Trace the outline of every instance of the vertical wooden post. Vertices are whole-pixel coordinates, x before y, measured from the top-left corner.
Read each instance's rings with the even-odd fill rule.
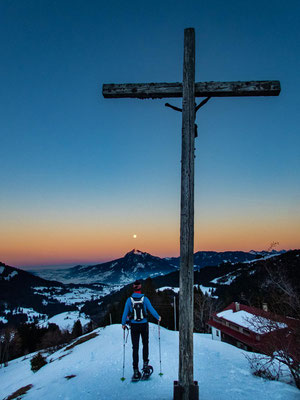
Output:
[[[174,331],[177,331],[177,325],[176,320],[177,322],[176,309],[176,298],[174,295],[174,300],[173,304],[174,310]]]
[[[194,280],[193,265],[194,241],[194,152],[195,124],[195,32],[193,28],[189,28],[184,30],[184,51],[183,84],[182,119],[182,148],[181,171],[181,209],[180,232],[180,282],[179,305],[179,384],[182,393],[180,397],[184,400],[199,398],[191,393],[194,393],[193,366],[193,284]]]
[[[183,84],[178,83],[148,83],[126,84],[109,84],[103,85],[103,96],[107,98],[138,98],[142,99],[151,98],[158,98],[183,97],[182,109],[169,105],[173,110],[182,111],[182,137],[181,180],[181,208],[180,231],[180,283],[179,306],[179,381],[174,381],[174,400],[199,399],[199,390],[197,382],[193,381],[193,328],[194,324],[193,317],[194,313],[193,306],[193,289],[194,273],[193,269],[194,237],[194,149],[195,127],[195,85],[197,97],[254,96],[277,96],[280,92],[280,81],[275,81],[199,82],[195,84],[195,33],[193,27],[184,30],[184,57]],[[199,108],[206,103],[206,100],[199,104]]]

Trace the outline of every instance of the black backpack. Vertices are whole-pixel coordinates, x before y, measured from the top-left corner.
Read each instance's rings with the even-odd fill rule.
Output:
[[[136,298],[130,297],[132,306],[132,319],[136,321],[140,321],[145,318],[147,314],[146,313],[144,307],[144,296],[142,296],[142,297],[138,299]]]

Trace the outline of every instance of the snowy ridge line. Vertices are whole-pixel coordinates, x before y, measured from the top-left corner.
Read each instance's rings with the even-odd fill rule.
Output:
[[[194,284],[194,288],[198,288],[199,287],[203,293],[203,294],[207,294],[211,295],[213,291],[216,288],[212,287],[207,287],[202,285]],[[175,293],[179,293],[179,287],[164,286],[156,289],[156,292],[161,291],[167,290],[171,290]]]
[[[230,285],[237,277],[237,275],[235,275],[243,269],[241,268],[236,269],[238,270],[233,271],[221,276],[214,279],[210,281],[210,282],[214,284],[225,285]],[[222,280],[226,278],[228,279],[223,282]]]
[[[133,249],[122,257],[118,259],[93,265],[79,265],[68,268],[52,270],[38,270],[30,271],[34,274],[45,279],[59,281],[66,284],[70,283],[83,284],[99,283],[122,284],[128,284],[136,279],[146,279],[148,276],[155,277],[178,271],[178,257],[169,257],[161,258],[139,250]],[[249,252],[230,251],[226,252],[195,252],[194,270],[198,270],[205,266],[217,266],[221,263],[228,262],[235,264],[240,262],[245,263],[266,259],[283,253],[283,251],[272,254],[261,252]],[[261,258],[253,258],[258,256],[265,255]],[[244,261],[250,258],[255,259],[250,261]]]
[[[214,284],[225,285],[229,285],[236,279],[238,275],[242,270],[242,268],[239,268],[234,271],[228,273],[212,280],[210,282]],[[265,260],[282,255],[280,254],[270,254],[263,257],[256,259],[255,259],[248,261],[243,261],[242,264],[247,264],[249,265],[259,261]],[[251,271],[248,271],[249,275],[255,274],[255,270]],[[230,262],[232,265],[236,264],[240,264],[238,263]],[[226,277],[227,277],[227,280],[223,281]]]
[[[269,259],[275,257],[279,256],[283,253],[278,253],[276,254],[272,254],[266,255],[260,258],[254,259],[249,261],[245,261],[242,263],[250,263],[248,264],[255,262]]]

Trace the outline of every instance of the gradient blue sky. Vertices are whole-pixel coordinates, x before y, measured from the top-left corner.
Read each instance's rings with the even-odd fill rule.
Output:
[[[28,266],[98,262],[119,257],[134,247],[161,256],[179,255],[179,226],[181,115],[163,106],[166,100],[102,99],[101,90],[102,83],[182,81],[183,33],[185,27],[194,27],[196,31],[196,81],[268,80],[279,79],[283,89],[279,97],[211,99],[197,114],[199,136],[196,141],[195,192],[195,250],[237,250],[266,249],[272,241],[279,241],[279,248],[300,248],[299,129],[300,5],[298,1],[125,1],[8,0],[0,2],[0,134],[1,156],[0,181],[0,260],[14,266]],[[182,100],[176,99],[170,103],[180,106]]]

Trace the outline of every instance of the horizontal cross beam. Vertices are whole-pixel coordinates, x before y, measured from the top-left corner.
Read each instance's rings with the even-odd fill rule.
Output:
[[[227,97],[250,96],[278,96],[281,90],[279,81],[245,81],[223,82],[203,82],[195,83],[195,97]],[[148,99],[182,97],[182,83],[139,83],[135,84],[103,84],[102,94],[106,98],[131,98]]]

